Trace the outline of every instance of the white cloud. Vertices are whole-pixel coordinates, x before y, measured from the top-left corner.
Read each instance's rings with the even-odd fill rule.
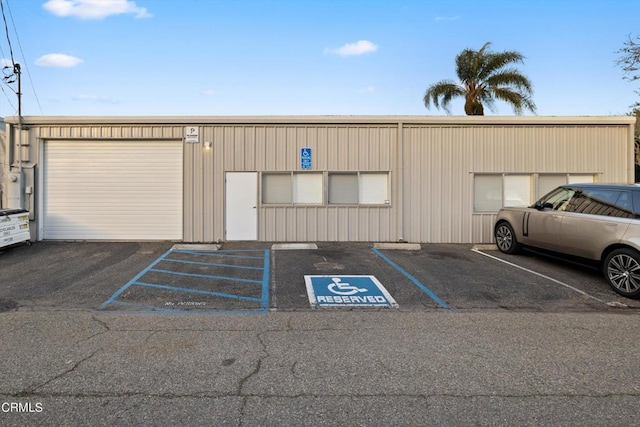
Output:
[[[134,1],[126,0],[49,0],[42,6],[49,12],[57,16],[63,17],[72,16],[77,18],[90,20],[95,19],[99,20],[112,15],[125,14],[133,14],[137,18],[143,18],[152,17],[146,8],[138,7]]]
[[[329,48],[325,49],[325,53],[331,54],[335,54],[341,56],[348,56],[361,55],[376,52],[379,47],[375,44],[366,40],[361,40],[354,43],[348,43],[337,49],[331,49]]]
[[[13,67],[13,62],[9,59],[5,58],[1,58],[3,59],[0,59],[0,67],[4,68],[5,67]]]
[[[361,88],[359,91],[359,93],[371,93],[375,92],[375,87],[373,86],[367,86],[369,87]]]
[[[72,97],[72,101],[94,102],[106,104],[116,104],[119,102],[109,97],[102,97],[94,95],[83,94],[79,94]]]
[[[203,95],[207,96],[211,96],[215,95],[215,91],[211,89],[210,89],[203,91]]]
[[[39,66],[46,67],[52,67],[65,68],[74,67],[84,62],[82,59],[72,56],[64,54],[56,53],[50,53],[42,56],[35,60],[35,64]]]

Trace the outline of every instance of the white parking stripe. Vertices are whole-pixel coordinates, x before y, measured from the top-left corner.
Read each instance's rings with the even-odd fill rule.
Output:
[[[485,253],[477,249],[473,248],[472,251],[493,259],[525,271],[546,279],[572,290],[580,294],[599,302],[611,307],[628,307],[627,305],[619,302],[607,302],[591,295],[583,291],[558,280],[553,278],[537,272],[499,258]]]

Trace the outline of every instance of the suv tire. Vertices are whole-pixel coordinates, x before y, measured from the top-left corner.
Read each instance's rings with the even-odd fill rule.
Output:
[[[640,298],[640,253],[630,248],[622,248],[612,251],[606,258],[603,265],[603,271],[606,279],[613,290],[619,294],[629,298]]]
[[[500,251],[507,254],[517,254],[520,250],[520,244],[516,241],[515,233],[512,227],[509,223],[503,221],[497,224],[494,231],[494,235],[497,246]]]

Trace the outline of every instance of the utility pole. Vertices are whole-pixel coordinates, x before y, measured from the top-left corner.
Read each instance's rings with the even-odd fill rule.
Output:
[[[22,139],[22,105],[21,80],[21,69],[19,63],[14,63],[14,72],[17,76],[17,87],[18,109],[18,152],[19,174],[19,186],[20,196],[19,200],[20,205],[20,209],[24,209],[25,206],[24,201],[24,191],[25,189],[24,180],[22,158],[22,146],[23,148]]]

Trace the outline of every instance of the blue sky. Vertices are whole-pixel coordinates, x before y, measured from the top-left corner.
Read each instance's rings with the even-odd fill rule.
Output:
[[[31,115],[399,115],[446,115],[445,110],[426,109],[422,100],[426,87],[440,80],[455,78],[454,57],[464,48],[478,49],[490,41],[494,51],[517,50],[527,58],[518,68],[532,80],[538,115],[624,115],[638,99],[639,82],[627,82],[615,61],[627,37],[640,35],[640,0],[452,0],[448,1],[388,0],[1,0],[4,7],[14,61],[22,64],[23,115]],[[0,116],[15,116],[18,100],[5,84],[0,95]],[[514,115],[509,105],[497,102],[495,112],[485,111],[486,115]],[[10,64],[10,48],[6,37],[0,36],[0,55]],[[452,102],[451,114],[463,115],[462,102]]]

